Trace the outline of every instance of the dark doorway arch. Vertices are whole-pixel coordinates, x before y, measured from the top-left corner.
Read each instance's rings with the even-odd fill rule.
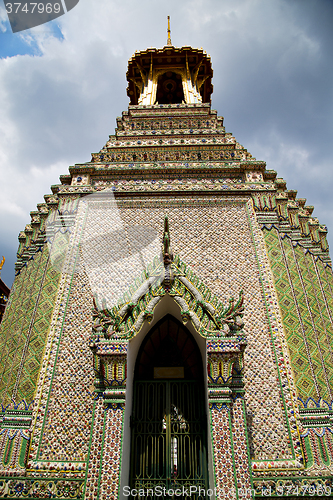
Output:
[[[189,330],[171,315],[167,315],[152,328],[143,341],[137,357],[134,376],[133,409],[131,419],[131,452],[130,485],[133,490],[145,489],[145,498],[153,499],[162,498],[158,494],[160,488],[168,490],[181,489],[196,486],[206,490],[208,486],[207,453],[207,441],[206,430],[207,426],[202,357],[197,344]],[[194,499],[203,498],[194,493],[190,497]],[[151,494],[147,495],[149,489]]]
[[[159,76],[157,84],[157,90],[156,99],[159,104],[172,104],[185,102],[184,92],[183,91],[182,78],[180,74],[170,71],[168,71]]]

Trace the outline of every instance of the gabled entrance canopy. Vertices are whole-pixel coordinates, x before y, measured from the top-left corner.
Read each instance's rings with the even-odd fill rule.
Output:
[[[237,302],[232,298],[226,308],[219,300],[180,259],[177,255],[174,258],[170,247],[169,226],[167,216],[165,222],[163,241],[163,259],[155,258],[153,264],[148,266],[147,270],[135,282],[134,287],[119,300],[118,305],[109,310],[105,309],[99,310],[95,302],[92,344],[103,339],[118,339],[129,340],[139,332],[145,321],[150,322],[153,318],[153,311],[162,298],[167,294],[177,303],[181,310],[182,319],[184,324],[190,321],[201,336],[206,338],[213,337],[239,337],[243,326],[243,292],[241,291]]]

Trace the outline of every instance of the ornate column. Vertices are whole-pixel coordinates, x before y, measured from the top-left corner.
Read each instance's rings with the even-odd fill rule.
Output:
[[[242,379],[243,354],[246,344],[245,336],[239,333],[231,337],[217,338],[207,341],[208,369],[208,392],[211,430],[213,446],[213,457],[215,470],[216,492],[216,499],[249,499],[254,497],[252,490],[250,474],[250,462],[246,434],[246,424],[243,395],[244,391]]]
[[[90,345],[94,355],[94,359],[96,403],[96,415],[90,449],[90,457],[88,467],[87,485],[85,499],[106,498],[118,498],[120,483],[121,453],[125,405],[127,368],[127,341],[115,339],[109,340],[106,335],[107,327],[102,322],[103,315],[95,314],[95,320],[93,330],[93,335]]]
[[[104,445],[101,460],[100,491],[99,490],[100,498],[118,498],[120,483],[121,455],[123,429],[125,406],[126,382],[126,372],[127,356],[122,352],[128,345],[113,343],[111,347],[112,354],[102,355],[102,365],[104,365],[104,380],[108,383],[103,392],[104,406]]]

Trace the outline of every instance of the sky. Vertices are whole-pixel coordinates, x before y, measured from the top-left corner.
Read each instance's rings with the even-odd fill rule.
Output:
[[[59,175],[68,173],[68,166],[90,160],[92,152],[98,152],[115,129],[116,119],[128,106],[126,74],[128,60],[135,51],[152,47],[163,47],[166,43],[167,16],[171,15],[171,39],[175,46],[203,47],[211,57],[214,71],[212,105],[224,119],[225,128],[259,160],[267,161],[267,168],[276,170],[287,182],[287,188],[298,190],[298,197],[307,198],[307,204],[316,206],[313,215],[329,228],[328,241],[333,249],[333,163],[331,149],[333,122],[333,1],[329,0],[153,0],[81,0],[71,11],[44,25],[13,34],[7,18],[4,3],[0,0],[0,261],[3,254],[7,258],[0,277],[10,287],[13,280],[19,232],[30,222],[30,214],[50,191],[50,185],[59,183]]]

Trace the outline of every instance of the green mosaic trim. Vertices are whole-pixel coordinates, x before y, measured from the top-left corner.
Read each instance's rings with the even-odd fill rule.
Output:
[[[320,290],[318,293],[318,300],[321,305],[321,313],[325,327],[326,346],[330,355],[330,366],[332,369],[333,361],[333,319],[332,315],[333,307],[333,298],[332,294],[333,278],[332,270],[328,267],[323,265],[323,263],[317,260],[317,261],[312,257],[317,276],[318,283]],[[333,387],[333,380],[332,376],[328,376],[330,387]]]
[[[94,427],[95,415],[98,410],[98,401],[95,401],[94,403],[92,415],[92,424],[90,429],[90,433],[88,449],[87,458],[87,464],[84,481],[83,491],[83,495],[85,498],[86,494],[88,477],[89,469],[89,465],[91,458],[92,446],[94,434]],[[104,430],[105,417],[104,415],[103,428]],[[103,439],[104,441],[104,437],[103,435]]]
[[[311,468],[314,464],[314,460],[313,453],[309,436],[302,436],[301,441],[302,439],[303,451],[305,456],[307,468]]]
[[[297,299],[296,307],[302,320],[306,341],[308,348],[308,366],[302,365],[301,369],[303,382],[302,383],[303,390],[305,389],[308,397],[313,395],[316,399],[320,398],[320,394],[326,390],[325,382],[317,376],[317,371],[322,372],[320,355],[316,340],[313,334],[313,325],[311,321],[311,313],[307,305],[307,300],[306,291],[303,286],[302,277],[294,251],[291,240],[285,237],[282,241],[283,247],[288,265],[289,271]],[[310,386],[310,374],[311,372],[314,383],[316,389],[315,393],[311,393],[307,384]]]
[[[274,193],[253,193],[252,196],[254,209],[259,212],[276,212],[277,209],[276,200]]]
[[[15,342],[17,346],[23,341],[19,338],[22,330],[22,324],[25,318],[25,312],[23,308],[25,303],[25,288],[27,294],[31,293],[31,284],[29,280],[33,266],[29,266],[29,271],[26,267],[24,271],[15,281],[5,313],[3,320],[0,326],[0,364],[1,368],[0,389],[0,399],[5,407],[9,404],[11,395],[7,395],[7,388],[10,378],[11,368],[15,354],[15,348],[12,344]],[[16,326],[14,333],[11,329],[12,324]]]
[[[308,468],[312,467],[316,470],[319,466],[324,471],[330,470],[330,465],[332,464],[333,450],[333,441],[332,437],[331,428],[321,428],[317,428],[307,429],[305,434],[302,435],[302,442],[305,449],[305,454],[310,456],[310,460]]]
[[[249,470],[251,486],[252,489],[254,487],[253,482],[252,463],[250,449],[250,445],[248,437],[247,423],[246,408],[245,401],[246,400],[242,399],[242,408],[243,416],[244,428],[247,451],[247,454]]]
[[[298,302],[302,300],[302,289],[290,247],[289,242],[283,240],[280,246],[279,239],[279,234],[275,228],[270,230],[264,227],[263,232],[277,293],[289,350],[291,358],[295,382],[299,397],[305,399],[308,397],[314,397],[317,401],[318,395],[315,384],[314,373],[310,369],[304,370],[304,367],[309,367],[311,360],[311,352],[308,346],[314,343],[311,334],[309,339],[303,324],[303,314],[298,308]]]
[[[43,355],[46,338],[49,330],[52,313],[53,313],[54,305],[60,274],[55,271],[49,261],[44,274],[40,292],[38,297],[35,311],[35,315],[32,319],[30,328],[31,332],[26,352],[24,361],[22,361],[22,370],[20,374],[20,378],[17,384],[15,397],[19,400],[24,399],[29,402],[33,400],[38,377]]]
[[[3,461],[3,465],[6,466],[8,465],[11,459],[15,441],[14,439],[7,439],[7,441],[4,452]]]
[[[191,206],[198,207],[196,206],[210,207],[215,205],[221,207],[237,207],[244,208],[244,205],[249,201],[249,197],[237,197],[237,199],[232,198],[232,199],[222,195],[217,197],[215,192],[210,198],[192,195],[169,199],[168,197],[157,197],[153,199],[143,197],[140,199],[135,197],[129,198],[116,198],[117,206],[120,208],[126,208],[130,209],[135,208],[139,208],[143,206],[146,208],[159,208],[180,207],[182,208],[186,206],[191,207]]]
[[[316,286],[316,299],[318,303],[322,323],[324,328],[326,345],[328,350],[327,356],[329,356],[330,362],[330,368],[332,371],[333,365],[333,333],[332,316],[324,290],[322,281],[320,275],[318,271],[318,266],[314,256],[308,257],[308,259],[311,258],[311,263],[315,272],[316,279],[312,279]],[[332,387],[333,382],[333,378],[329,376],[330,387]],[[319,266],[322,265],[318,261]]]
[[[4,326],[7,336],[11,331],[12,324],[16,323],[16,331],[21,333],[16,352],[11,348],[8,354],[5,346],[0,346],[1,351],[6,355],[8,360],[5,366],[1,386],[4,406],[8,404],[13,396],[18,401],[24,400],[29,402],[33,399],[42,358],[46,338],[53,309],[59,279],[59,275],[52,267],[48,259],[48,250],[45,246],[39,260],[34,259],[15,280],[14,287],[14,294],[9,314],[13,311],[13,315]],[[30,279],[35,273],[35,279],[32,285]],[[18,291],[17,284],[23,281],[22,285]]]
[[[330,465],[331,461],[329,457],[329,454],[326,445],[322,436],[318,436],[318,440],[320,453],[321,459],[324,464],[328,466]]]
[[[99,468],[98,481],[97,498],[100,498],[101,478],[102,474],[104,448],[105,440],[105,433],[106,421],[107,415],[105,410],[104,412],[103,424],[102,431],[102,441],[100,445],[100,455]]]
[[[330,311],[332,306],[333,306],[333,273],[332,269],[327,266],[322,266],[324,267],[320,267],[321,272],[320,274],[322,278],[324,283],[326,284],[327,294],[326,294],[330,308]]]
[[[180,145],[173,148],[172,146],[166,147],[159,147],[149,146],[149,152],[152,147],[151,153],[155,153],[158,155],[156,167],[158,163],[164,162],[169,163],[169,160],[163,158],[163,153],[169,155],[178,153],[184,157],[180,159],[185,163],[188,161],[190,163],[198,159],[198,154],[204,154],[207,152],[213,156],[211,161],[218,160],[222,151],[223,153],[223,159],[230,162],[237,161],[246,161],[247,155],[244,150],[239,149],[235,149],[236,144],[226,145],[219,144],[215,146],[209,145],[205,147],[196,145]],[[143,154],[146,154],[145,149],[131,148],[130,147],[123,150],[121,154],[128,157],[118,161],[123,162],[127,162],[123,166],[124,169],[129,169],[137,160],[144,162]],[[92,166],[102,163],[102,168],[108,167],[105,162],[115,163],[117,161],[113,152],[104,152],[100,153],[92,153]],[[187,157],[186,152],[190,152],[189,153]],[[154,163],[148,166],[150,168]]]
[[[155,181],[149,179],[145,180],[135,181],[132,179],[116,181],[102,180],[96,180],[93,182],[94,190],[98,192],[110,187],[115,193],[134,194],[148,193],[152,195],[159,194],[163,192],[167,194],[171,193],[174,195],[176,192],[180,194],[186,193],[207,191],[215,194],[230,191],[235,194],[240,191],[251,192],[253,191],[274,189],[272,185],[268,184],[251,182],[245,182],[241,180],[220,179],[214,178],[208,179],[206,178],[202,179],[196,178],[170,179],[169,175],[165,180],[160,178]],[[79,188],[68,186],[59,188],[61,193],[76,191]]]
[[[119,471],[118,475],[119,479],[118,488],[118,493],[117,498],[118,500],[122,500],[121,483],[121,475],[123,460],[123,447],[124,429],[125,415],[125,411],[123,411],[122,420],[121,436],[120,449]]]
[[[319,277],[319,281],[321,285],[322,289],[322,294],[325,305],[327,310],[327,314],[331,323],[333,322],[333,318],[332,314],[333,308],[333,276],[332,269],[328,266],[324,265],[321,260],[317,259],[316,263],[316,267]]]
[[[29,440],[25,439],[23,439],[19,456],[18,463],[19,467],[24,468],[25,468],[26,464],[26,459],[30,441],[30,438]]]
[[[231,452],[232,464],[233,470],[234,484],[236,495],[237,500],[239,500],[239,491],[237,477],[237,473],[235,459],[234,448],[233,439],[232,424],[231,415],[231,411],[227,411],[227,415],[228,421],[230,440],[231,448]]]
[[[211,449],[210,447],[211,455],[211,460],[213,464],[213,469],[214,485],[215,491],[218,486],[217,482],[216,465],[214,449],[214,438],[213,434],[214,426],[213,417],[213,413],[214,412],[210,411],[208,412],[209,416],[209,426],[211,441]],[[209,458],[209,453],[208,456]]]
[[[86,170],[90,172],[117,172],[117,174],[121,172],[128,174],[128,172],[139,173],[141,174],[144,171],[163,173],[167,162],[168,171],[177,170],[177,172],[188,173],[194,171],[206,170],[210,172],[213,170],[222,172],[228,170],[231,168],[236,172],[243,169],[248,162],[241,161],[241,162],[217,160],[209,162],[183,161],[179,161],[137,162],[128,163],[120,161],[116,163],[112,160],[111,165],[104,162],[98,162],[83,164],[76,164],[74,168],[70,168],[71,171],[75,170]],[[262,169],[264,164],[256,162],[252,167],[255,169]]]
[[[320,394],[323,399],[331,401],[333,398],[330,383],[333,383],[333,370],[331,346],[327,343],[326,328],[326,323],[323,316],[326,315],[324,304],[320,302],[321,291],[317,279],[316,273],[313,267],[313,263],[310,255],[305,255],[300,247],[295,247],[295,254],[298,262],[302,277],[302,282],[306,295],[306,299],[313,332],[316,340],[318,352],[318,356],[321,362],[321,366],[315,370],[317,379],[321,384],[322,389]]]
[[[4,369],[1,383],[3,404],[7,405],[10,401],[17,383],[17,378],[21,363],[25,356],[25,352],[29,336],[29,328],[33,319],[33,315],[36,309],[37,298],[41,288],[44,269],[47,259],[46,250],[40,254],[39,258],[36,258],[30,263],[26,272],[24,281],[28,281],[28,285],[25,290],[23,282],[20,293],[15,295],[11,306],[11,310],[16,309],[20,310],[20,315],[16,323],[15,334],[10,341],[7,342],[2,351],[4,363]]]

